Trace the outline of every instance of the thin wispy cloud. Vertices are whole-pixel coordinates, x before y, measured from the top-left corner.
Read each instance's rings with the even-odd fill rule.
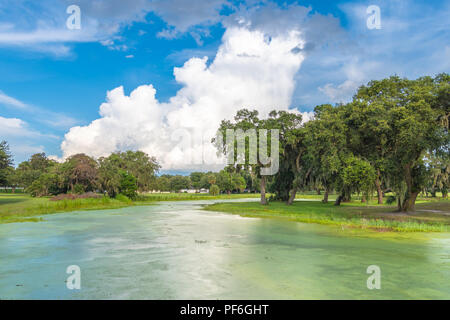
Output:
[[[13,97],[7,95],[1,91],[0,92],[0,104],[3,104],[8,106],[15,107],[22,109],[26,109],[28,108],[26,104],[20,101]]]
[[[79,121],[79,120],[61,113],[51,111],[38,107],[28,104],[19,100],[0,91],[0,104],[9,108],[17,109],[17,108],[33,116],[35,120],[48,126],[56,128],[67,128],[76,125]]]

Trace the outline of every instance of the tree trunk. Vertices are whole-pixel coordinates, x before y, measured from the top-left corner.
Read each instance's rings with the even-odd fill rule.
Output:
[[[319,188],[316,189],[317,195],[321,195],[321,189]]]
[[[267,200],[265,195],[266,193],[266,176],[262,175],[261,178],[261,199],[260,203],[263,205],[267,205]]]
[[[325,188],[324,197],[322,201],[324,203],[328,203],[328,195],[329,193],[328,188]]]
[[[344,202],[350,202],[351,200],[351,194],[349,190],[348,189],[344,189],[342,193],[342,197],[341,201]]]
[[[343,195],[339,195],[337,199],[336,200],[334,205],[339,206],[344,197]]]
[[[420,193],[416,192],[410,192],[407,197],[404,201],[402,205],[402,211],[404,212],[415,211],[415,203],[417,196]]]
[[[12,193],[15,193],[16,187],[12,187]]]
[[[381,187],[380,176],[380,172],[381,171],[377,170],[377,177],[375,183],[376,184],[378,200],[378,204],[383,204],[383,193]]]
[[[443,190],[442,193],[442,198],[447,198],[448,196],[448,191],[447,190]]]
[[[415,201],[419,192],[420,191],[413,190],[414,186],[413,185],[413,178],[411,172],[411,164],[407,164],[405,168],[405,180],[407,187],[407,189],[404,201],[401,205],[401,211],[406,212],[410,211],[414,211],[415,207]]]
[[[293,201],[294,202],[297,190],[297,189],[295,186],[291,191],[291,193],[287,203],[288,205],[292,205]]]

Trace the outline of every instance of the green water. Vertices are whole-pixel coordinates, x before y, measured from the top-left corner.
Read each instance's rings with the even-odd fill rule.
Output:
[[[0,299],[253,299],[450,299],[450,234],[379,234],[350,231],[333,227],[271,219],[244,218],[232,215],[202,211],[201,205],[212,201],[167,202],[149,206],[100,211],[89,211],[47,215],[44,222],[0,224]],[[66,267],[77,264],[81,269],[81,290],[69,290],[66,286]],[[368,290],[366,283],[368,276],[366,270],[369,265],[378,265],[381,269],[381,290]]]

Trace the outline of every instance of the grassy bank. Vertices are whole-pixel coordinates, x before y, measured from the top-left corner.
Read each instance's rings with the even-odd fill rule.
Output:
[[[219,203],[206,206],[205,209],[207,210],[231,213],[249,217],[283,218],[301,222],[334,225],[349,227],[373,229],[379,231],[416,232],[450,232],[450,216],[442,213],[446,213],[450,214],[450,201],[446,200],[439,201],[420,201],[416,206],[416,212],[408,214],[400,213],[395,212],[396,207],[383,205],[371,206],[362,205],[356,202],[335,206],[332,203],[324,204],[318,201],[296,201],[293,205],[288,206],[284,203],[276,202],[272,202],[267,206],[262,206],[258,203],[251,202],[239,203]]]
[[[50,201],[50,199],[46,197],[40,198],[34,198],[24,194],[17,195],[7,194],[0,194],[0,223],[4,223],[30,221],[37,221],[41,220],[36,216],[59,212],[64,212],[80,210],[110,209],[124,207],[130,205],[129,203],[106,197],[96,199],[92,198],[88,199],[63,200],[59,201]]]
[[[5,194],[0,194],[0,223],[20,222],[29,221],[39,221],[38,216],[54,213],[84,210],[92,210],[111,209],[137,205],[148,205],[158,201],[174,201],[197,200],[228,199],[259,197],[259,194],[236,194],[212,196],[208,194],[189,194],[181,193],[159,194],[148,194],[140,196],[138,200],[132,201],[123,198],[113,199],[107,197],[69,200],[51,201],[49,197],[34,198],[26,194]]]

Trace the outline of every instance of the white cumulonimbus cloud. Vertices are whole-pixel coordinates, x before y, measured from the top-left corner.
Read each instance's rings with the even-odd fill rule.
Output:
[[[263,32],[239,26],[228,28],[223,37],[222,42],[213,61],[209,64],[206,58],[191,58],[182,67],[174,69],[175,80],[183,86],[167,103],[160,103],[155,97],[156,89],[151,85],[141,85],[126,97],[122,86],[108,92],[106,102],[100,106],[100,118],[93,121],[88,126],[77,126],[70,129],[61,145],[64,158],[77,153],[85,153],[95,157],[106,156],[115,151],[128,149],[141,150],[157,158],[164,169],[192,170],[197,169],[213,169],[223,166],[217,160],[216,150],[210,142],[222,119],[232,119],[240,108],[257,109],[263,118],[273,109],[288,110],[295,85],[294,77],[304,59],[303,53],[292,49],[304,47],[301,31],[295,30],[271,37]]]

